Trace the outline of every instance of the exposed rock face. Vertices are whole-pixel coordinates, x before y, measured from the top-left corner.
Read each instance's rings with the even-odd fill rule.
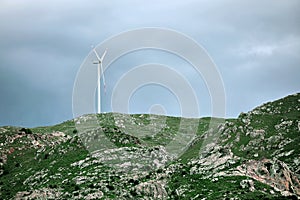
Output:
[[[286,196],[290,196],[294,194],[300,197],[300,183],[298,178],[295,173],[291,171],[287,165],[283,162],[279,160],[275,159],[273,160],[269,159],[253,160],[246,161],[242,164],[235,168],[229,167],[241,162],[241,159],[233,155],[230,149],[215,145],[210,147],[208,151],[208,156],[200,158],[199,160],[194,160],[189,163],[192,167],[190,169],[190,174],[201,174],[208,178],[213,177],[214,181],[216,177],[225,176],[247,176],[272,187],[277,191],[279,191]],[[240,183],[243,188],[249,188],[250,192],[255,190],[253,180],[246,180]]]
[[[241,173],[246,175],[261,182],[269,185],[273,187],[277,190],[287,193],[300,195],[300,183],[296,175],[292,172],[290,170],[287,165],[283,162],[278,160],[263,159],[261,160],[252,160],[248,161],[237,168]]]
[[[22,192],[18,192],[15,197],[16,200],[22,200],[39,199],[56,199],[60,198],[61,193],[60,191],[48,188],[40,188],[42,189],[34,190],[29,192],[29,191]]]
[[[152,171],[160,168],[166,164],[171,159],[162,146],[158,146],[150,149],[142,148],[128,147],[114,148],[106,150],[93,152],[90,157],[88,157],[75,163],[71,164],[71,166],[78,166],[81,168],[85,168],[97,163],[100,164],[100,163],[105,164],[113,168],[118,172],[132,173],[136,173],[136,174],[151,170]]]
[[[147,199],[165,199],[168,197],[167,192],[165,189],[165,183],[164,183],[160,181],[148,181],[150,182],[145,182],[140,184],[136,186],[136,190],[137,194],[148,197],[150,198],[144,198]]]
[[[208,145],[204,152],[205,156],[201,155],[199,159],[192,160],[189,164],[193,166],[190,171],[191,174],[201,174],[206,175],[204,176],[208,178],[211,177],[215,177],[219,175],[219,172],[228,167],[238,162],[239,158],[237,157],[232,153],[230,148],[225,148],[221,146],[215,144],[213,145]],[[222,174],[224,173],[223,171]]]

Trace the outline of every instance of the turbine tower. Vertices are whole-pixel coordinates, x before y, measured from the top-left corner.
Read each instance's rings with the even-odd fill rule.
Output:
[[[93,64],[97,64],[98,66],[98,74],[97,79],[98,95],[98,109],[97,113],[101,114],[101,99],[100,90],[101,86],[100,84],[101,72],[103,76],[104,90],[106,86],[105,85],[104,70],[103,72],[102,63],[104,58],[106,54],[107,50],[106,49],[101,57],[100,57],[97,52],[95,48],[93,48],[94,53],[96,54],[97,60],[98,61],[94,61]]]

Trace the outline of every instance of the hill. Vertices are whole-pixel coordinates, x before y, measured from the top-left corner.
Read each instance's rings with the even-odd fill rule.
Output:
[[[185,199],[300,199],[300,152],[299,148],[300,138],[300,93],[274,101],[266,103],[247,113],[241,113],[237,119],[217,119],[211,118],[189,119],[167,116],[141,114],[129,115],[114,113],[109,113],[97,115],[90,114],[53,126],[29,129],[18,127],[5,126],[0,128],[0,198],[6,199]]]

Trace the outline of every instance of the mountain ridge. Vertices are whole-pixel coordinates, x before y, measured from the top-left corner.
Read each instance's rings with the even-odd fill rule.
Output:
[[[116,113],[109,113],[97,115],[90,114],[52,126],[26,129],[26,128],[6,126],[0,128],[0,150],[1,154],[0,171],[0,196],[4,199],[36,199],[40,198],[55,199],[170,199],[255,199],[259,198],[274,199],[299,199],[300,195],[300,158],[300,152],[298,148],[300,140],[300,92],[275,101],[265,103],[246,113],[242,113],[235,119],[224,119],[223,123],[217,123],[210,129],[211,118],[187,119],[177,117],[140,114],[127,115]],[[192,141],[184,143],[185,149],[174,159],[168,152],[168,146],[178,134],[188,135],[184,139]],[[186,126],[180,126],[180,122],[185,120]],[[103,144],[99,145],[99,141],[107,141]],[[195,132],[195,123],[197,127]]]

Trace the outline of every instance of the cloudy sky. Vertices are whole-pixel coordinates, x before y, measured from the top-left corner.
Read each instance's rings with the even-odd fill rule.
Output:
[[[226,117],[236,117],[241,112],[245,112],[264,102],[276,99],[300,91],[300,0],[253,0],[249,1],[229,0],[225,1],[217,0],[205,0],[139,1],[135,0],[119,1],[75,1],[59,0],[43,1],[1,0],[0,8],[0,125],[16,125],[29,127],[54,124],[69,119],[73,118],[72,105],[72,97],[73,87],[77,72],[84,61],[91,51],[91,44],[96,45],[113,36],[125,31],[147,27],[157,27],[171,29],[187,35],[204,47],[216,65],[223,80],[226,96]],[[105,73],[108,87],[107,96],[103,97],[103,111],[110,112],[111,91],[118,79],[133,66],[151,62],[167,64],[175,69],[186,77],[193,87],[200,103],[200,116],[210,115],[209,94],[205,89],[205,85],[201,77],[188,75],[188,65],[172,55],[151,50],[133,53],[117,60]],[[164,105],[166,114],[180,115],[180,110],[172,93],[168,90],[157,85],[148,85],[135,92],[130,100],[130,112],[146,112],[160,105]],[[120,69],[119,65],[126,66]]]

